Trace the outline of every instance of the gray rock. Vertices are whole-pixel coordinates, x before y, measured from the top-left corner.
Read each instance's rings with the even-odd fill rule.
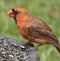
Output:
[[[19,40],[6,36],[2,36],[4,35],[0,36],[0,61],[40,61],[38,56],[36,52],[38,50],[34,49],[29,49],[32,48],[30,45],[27,49],[26,47],[21,44],[24,43]],[[35,47],[33,47],[33,48],[34,48]]]

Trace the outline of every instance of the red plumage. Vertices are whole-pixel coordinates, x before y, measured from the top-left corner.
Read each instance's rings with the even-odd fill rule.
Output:
[[[14,18],[17,26],[20,34],[26,39],[31,42],[33,42],[37,43],[41,45],[47,44],[51,44],[56,47],[59,52],[60,52],[60,46],[58,41],[56,37],[49,26],[42,20],[37,18],[33,16],[26,10],[22,8],[14,8],[8,12],[8,15],[13,18]]]

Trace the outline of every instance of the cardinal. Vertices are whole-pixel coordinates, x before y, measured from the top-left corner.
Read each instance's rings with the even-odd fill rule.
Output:
[[[60,46],[59,42],[57,38],[54,34],[50,27],[41,19],[39,19],[31,15],[26,9],[22,8],[13,8],[9,11],[8,12],[8,16],[14,19],[20,34],[26,39],[28,40],[28,44],[32,42],[38,43],[40,45],[50,44],[54,46],[55,46],[59,53],[60,53]]]

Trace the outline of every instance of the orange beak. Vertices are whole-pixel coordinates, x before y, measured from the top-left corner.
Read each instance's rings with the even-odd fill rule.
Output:
[[[8,11],[8,16],[13,18],[14,16],[12,10]]]

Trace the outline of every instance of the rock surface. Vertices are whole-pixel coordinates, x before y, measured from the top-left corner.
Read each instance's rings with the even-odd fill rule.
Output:
[[[37,50],[36,49],[32,49],[30,50],[31,47],[30,46],[27,48],[24,46],[20,44],[24,43],[16,39],[6,36],[0,36],[0,61],[39,61],[39,57],[38,57],[36,52]]]

